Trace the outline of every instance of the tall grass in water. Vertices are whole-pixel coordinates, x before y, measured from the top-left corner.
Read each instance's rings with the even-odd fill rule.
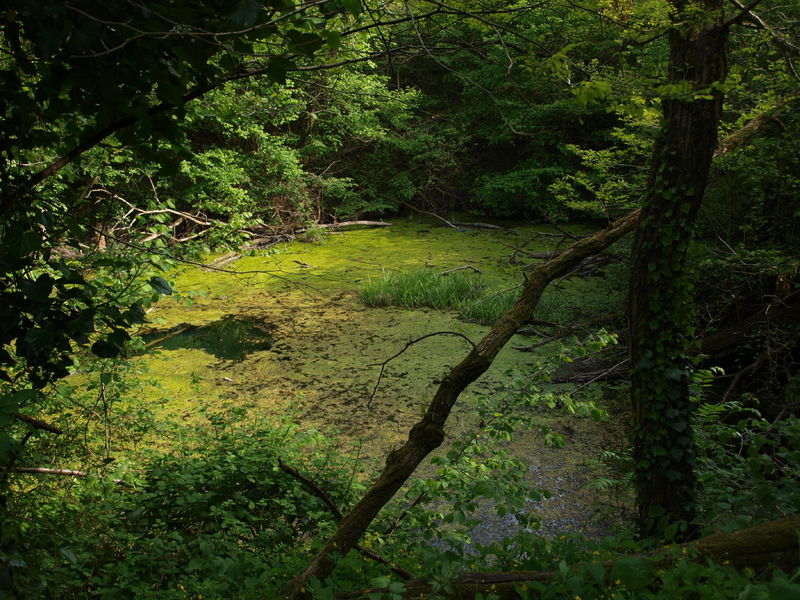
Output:
[[[486,324],[493,324],[506,312],[507,312],[516,301],[519,294],[519,289],[509,289],[495,292],[488,290],[479,298],[475,300],[462,302],[459,311],[460,316],[468,320]]]
[[[457,310],[462,318],[490,325],[495,323],[516,301],[521,291],[520,287],[501,290],[489,286],[479,274],[456,272],[443,277],[430,270],[419,269],[410,272],[386,274],[380,279],[371,281],[361,291],[360,299],[363,304],[374,307],[395,305],[410,308],[427,306],[440,310]],[[595,310],[600,307],[612,313],[624,304],[624,290],[619,289],[619,282],[613,279],[594,278],[590,281],[573,282],[568,293],[557,285],[551,286],[544,292],[531,318],[564,326],[584,317],[588,306]]]
[[[458,272],[443,276],[426,269],[418,269],[409,272],[385,274],[381,279],[369,282],[361,291],[360,299],[365,305],[373,307],[395,305],[411,308],[427,306],[440,310],[457,309],[465,303],[480,298],[485,292],[486,284],[478,275]]]

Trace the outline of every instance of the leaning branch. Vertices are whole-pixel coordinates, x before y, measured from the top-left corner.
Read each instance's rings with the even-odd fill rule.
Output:
[[[63,433],[63,430],[42,420],[22,414],[15,414],[17,419],[30,425],[38,429],[59,435]]]

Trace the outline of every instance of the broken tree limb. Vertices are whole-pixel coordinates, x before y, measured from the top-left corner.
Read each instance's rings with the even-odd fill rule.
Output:
[[[417,207],[407,202],[401,200],[397,200],[398,203],[409,208],[414,211],[433,217],[438,220],[442,222],[447,226],[454,229],[458,227],[451,222],[437,214],[433,212],[424,210]]]
[[[478,228],[494,230],[504,230],[504,227],[492,224],[479,222],[463,222],[453,221],[452,224],[458,227]]]
[[[796,568],[798,563],[798,535],[800,531],[800,514],[787,518],[760,524],[737,532],[715,534],[698,540],[691,544],[668,547],[661,551],[644,554],[622,556],[600,563],[605,571],[611,571],[619,559],[634,558],[648,561],[653,565],[667,566],[675,560],[674,555],[691,556],[696,562],[704,562],[710,559],[718,563],[729,563],[737,568],[752,567],[761,570],[770,566],[777,566],[789,570]],[[490,595],[501,600],[536,597],[537,591],[531,586],[523,596],[518,593],[519,586],[533,582],[547,583],[562,576],[561,571],[516,571],[512,572],[464,572],[449,582],[452,591],[440,596],[448,599],[469,600]],[[402,598],[414,598],[427,597],[433,590],[432,582],[425,580],[414,580],[406,583]],[[358,600],[379,597],[390,592],[389,588],[375,588],[338,595],[339,600]]]
[[[34,467],[23,467],[15,466],[10,468],[0,467],[0,470],[21,473],[55,475],[84,478],[88,477],[88,472],[77,470],[56,468]],[[111,479],[116,484],[130,487],[129,483],[120,479]]]
[[[463,270],[471,270],[476,273],[483,274],[481,270],[471,265],[465,265],[447,270],[439,274],[439,276],[445,276],[451,273]]]
[[[42,420],[22,414],[16,414],[15,417],[19,420],[24,422],[38,429],[50,432],[58,435],[63,433],[63,430]]]
[[[304,590],[313,577],[323,581],[334,569],[333,553],[344,555],[351,550],[378,513],[412,474],[417,467],[444,439],[444,426],[454,405],[462,391],[486,371],[500,350],[529,318],[548,284],[573,268],[585,258],[602,250],[633,230],[640,214],[637,209],[597,234],[574,243],[556,258],[541,265],[531,272],[516,303],[490,330],[465,358],[444,377],[423,418],[413,426],[404,445],[388,454],[385,468],[373,485],[356,505],[342,520],[337,530],[304,571],[291,581],[285,591],[287,598],[298,598],[305,594]]]

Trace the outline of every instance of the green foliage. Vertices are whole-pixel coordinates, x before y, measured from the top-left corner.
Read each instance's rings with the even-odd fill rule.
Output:
[[[756,408],[747,407],[741,400],[714,404],[703,403],[698,410],[697,442],[698,446],[698,477],[701,488],[701,500],[704,511],[703,521],[713,529],[734,530],[760,521],[779,518],[786,514],[800,512],[800,420],[794,417],[771,422],[763,417]]]
[[[180,444],[170,453],[154,450],[147,452],[142,465],[126,474],[126,488],[104,479],[91,479],[83,484],[51,482],[28,491],[20,490],[10,499],[19,516],[48,514],[48,518],[16,521],[21,528],[17,544],[1,556],[6,573],[13,572],[16,593],[22,597],[59,598],[79,596],[106,598],[134,596],[141,598],[242,598],[279,595],[281,587],[312,550],[311,537],[329,531],[334,519],[329,510],[296,479],[280,469],[282,460],[322,486],[335,503],[343,508],[361,488],[352,476],[355,465],[336,455],[328,443],[313,432],[303,432],[291,424],[275,427],[237,422],[240,417],[209,413],[206,427],[182,431]]]
[[[595,149],[585,148],[570,144],[566,148],[581,160],[580,168],[556,180],[548,189],[567,208],[578,213],[593,217],[614,217],[624,209],[629,209],[637,205],[644,189],[647,163],[652,150],[653,137],[658,128],[660,113],[642,97],[633,97],[629,104],[615,108],[622,124],[610,130],[609,137],[612,145]]]

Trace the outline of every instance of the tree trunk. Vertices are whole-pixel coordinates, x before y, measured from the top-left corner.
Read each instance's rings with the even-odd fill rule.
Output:
[[[685,269],[686,254],[717,142],[717,128],[722,106],[721,86],[727,71],[727,25],[722,22],[722,0],[703,0],[701,4],[674,0],[673,26],[669,35],[670,54],[668,91],[662,103],[664,121],[654,154],[641,216],[634,240],[629,293],[630,324],[631,394],[634,413],[633,439],[640,535],[664,536],[670,523],[690,523],[694,516],[695,479],[693,473],[694,448],[691,427],[692,402],[689,395],[690,360],[687,351],[692,332],[690,285]]]

